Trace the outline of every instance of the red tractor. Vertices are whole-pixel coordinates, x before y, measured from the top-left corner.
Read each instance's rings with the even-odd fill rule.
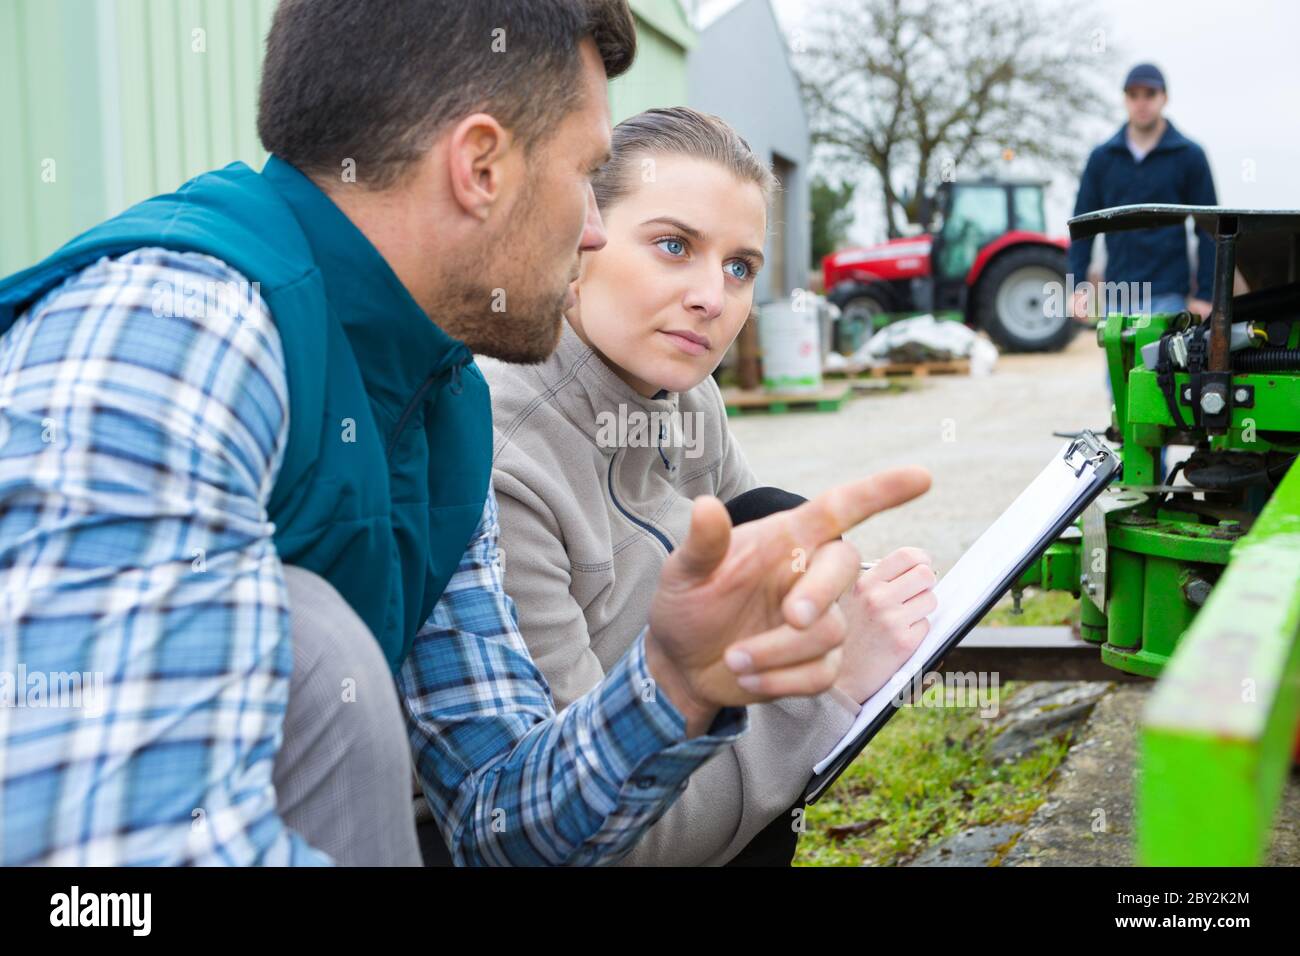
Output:
[[[933,201],[922,200],[919,221],[929,230],[918,236],[896,239],[874,246],[841,250],[823,259],[824,286],[828,299],[842,309],[841,327],[865,326],[869,332],[888,313],[957,311],[970,326],[984,329],[1004,351],[1055,351],[1067,346],[1077,327],[1071,319],[1064,289],[1069,239],[1046,236],[1042,182],[987,179],[942,183]],[[843,336],[836,346],[845,351]]]

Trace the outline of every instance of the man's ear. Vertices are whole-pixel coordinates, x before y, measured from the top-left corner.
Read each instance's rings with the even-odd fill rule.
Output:
[[[476,113],[462,119],[450,132],[447,139],[447,161],[451,192],[457,204],[469,215],[481,220],[486,220],[493,206],[499,203],[504,191],[508,157],[514,144],[511,135],[494,117],[484,113]]]

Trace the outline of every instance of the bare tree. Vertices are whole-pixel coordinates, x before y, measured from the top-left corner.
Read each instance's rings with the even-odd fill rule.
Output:
[[[942,179],[952,180],[1007,154],[1039,160],[1044,167],[1080,164],[1088,145],[1079,135],[1080,119],[1109,113],[1116,95],[1098,84],[1111,55],[1104,27],[1094,15],[1067,0],[912,0],[822,0],[806,33],[791,40],[820,158],[852,180],[865,163],[878,177],[889,237],[900,236],[899,221],[915,220],[920,195]]]

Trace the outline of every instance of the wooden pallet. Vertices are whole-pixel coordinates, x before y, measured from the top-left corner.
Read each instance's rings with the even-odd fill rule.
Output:
[[[722,390],[726,413],[731,416],[757,412],[766,412],[772,414],[781,414],[793,411],[838,411],[843,402],[852,395],[852,389],[848,383],[831,383],[816,392],[800,393],[770,393],[760,389],[744,390],[737,388],[727,388]]]
[[[920,378],[941,374],[970,374],[970,359],[950,360],[919,362],[892,362],[876,365],[856,365],[823,372],[823,378],[839,378],[852,379],[860,377],[881,378],[896,376],[908,376]]]

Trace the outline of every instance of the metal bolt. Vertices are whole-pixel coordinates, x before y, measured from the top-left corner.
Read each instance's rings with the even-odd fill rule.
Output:
[[[1183,590],[1186,600],[1194,606],[1199,607],[1204,605],[1212,589],[1208,581],[1200,578],[1191,578],[1184,585]]]
[[[1208,414],[1215,415],[1223,411],[1226,405],[1224,396],[1217,392],[1203,392],[1201,396],[1200,404],[1203,411]]]
[[[1243,404],[1249,400],[1249,391],[1245,388],[1237,388],[1234,392],[1234,401],[1238,404]]]
[[[1191,389],[1186,387],[1183,391],[1183,398],[1188,401],[1192,400],[1191,399]]]

